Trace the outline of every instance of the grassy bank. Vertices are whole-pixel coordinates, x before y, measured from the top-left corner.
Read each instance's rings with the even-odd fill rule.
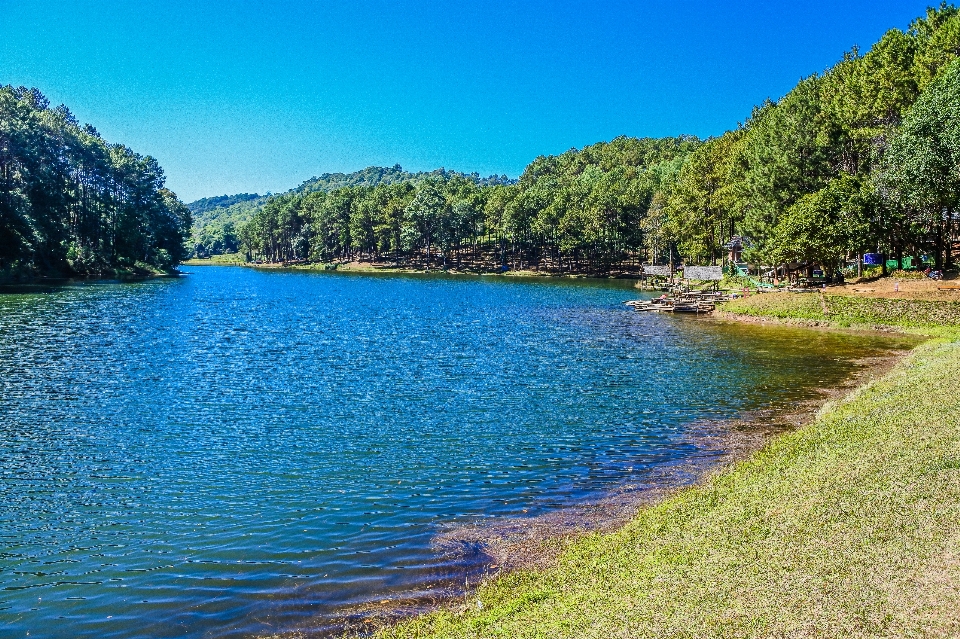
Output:
[[[65,283],[73,281],[116,280],[134,280],[178,275],[179,271],[174,268],[165,270],[142,262],[137,262],[127,267],[107,269],[95,272],[50,271],[46,272],[24,271],[0,271],[0,286],[41,285],[52,283]]]
[[[381,630],[378,637],[780,637],[893,636],[936,637],[960,635],[960,342],[954,334],[923,343],[889,374],[825,408],[811,424],[774,440],[748,460],[720,472],[703,485],[683,491],[640,514],[616,533],[590,535],[573,543],[551,570],[510,574],[484,585],[461,608],[441,611]],[[780,318],[874,320],[891,310],[856,304],[831,306],[824,314],[818,295],[796,295],[796,307],[766,295],[750,307],[756,317],[760,303]],[[938,311],[921,306],[910,310],[938,316]]]
[[[182,264],[185,266],[205,266],[228,265],[246,265],[247,263],[244,257],[239,254],[224,254],[222,255],[213,255],[207,258],[194,258],[187,260]]]
[[[722,305],[722,311],[752,317],[832,324],[837,326],[892,327],[904,329],[925,329],[940,327],[960,327],[960,301],[949,301],[925,299],[896,299],[816,292],[799,294],[791,293],[766,293],[727,302]]]

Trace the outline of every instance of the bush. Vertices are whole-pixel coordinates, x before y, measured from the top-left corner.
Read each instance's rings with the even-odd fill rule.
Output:
[[[820,321],[830,321],[845,325],[855,324],[872,326],[881,325],[906,327],[910,328],[960,326],[960,302],[901,299],[869,298],[813,293],[800,294],[782,293],[771,293],[730,301],[723,304],[722,310],[747,316]]]
[[[755,288],[755,284],[748,277],[740,275],[725,275],[722,281],[720,282],[719,287],[723,289],[732,289]]]
[[[900,269],[902,270],[896,270],[890,273],[890,277],[902,280],[921,280],[925,277],[922,271],[912,270],[914,271],[907,271]]]

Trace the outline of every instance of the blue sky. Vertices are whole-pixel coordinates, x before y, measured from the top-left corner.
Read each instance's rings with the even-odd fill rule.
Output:
[[[169,184],[185,201],[224,193],[283,191],[316,174],[398,163],[408,170],[451,169],[517,176],[531,159],[618,136],[717,135],[746,118],[754,105],[787,92],[800,77],[825,69],[855,44],[866,50],[890,27],[906,28],[929,2],[874,0],[794,2],[569,2],[477,2],[238,0],[227,2],[164,0],[0,0],[0,84],[37,86],[56,104],[65,102],[83,122],[91,122],[107,138],[159,158]]]

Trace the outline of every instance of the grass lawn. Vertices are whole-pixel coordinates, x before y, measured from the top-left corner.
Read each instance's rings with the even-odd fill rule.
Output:
[[[190,259],[183,262],[183,266],[196,266],[219,265],[230,265],[247,264],[243,254],[235,253],[231,254],[213,255],[207,258],[200,259],[196,258]]]
[[[379,631],[380,638],[470,637],[960,637],[960,336],[939,328],[940,337],[920,345],[890,373],[824,408],[811,424],[777,438],[747,460],[720,471],[701,486],[687,489],[642,512],[619,532],[587,535],[571,544],[553,569],[506,574],[482,586],[464,605],[422,616]],[[795,295],[801,304],[819,303],[819,294]]]
[[[930,332],[930,328],[960,326],[960,299],[900,298],[873,297],[846,292],[833,292],[829,290],[825,292],[793,293],[765,293],[723,303],[721,311],[754,317],[826,323],[844,327],[855,326],[868,327],[895,327],[901,329],[919,329],[923,332]]]

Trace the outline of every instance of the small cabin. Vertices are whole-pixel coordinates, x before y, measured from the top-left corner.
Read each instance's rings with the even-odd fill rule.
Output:
[[[734,235],[724,244],[724,248],[728,251],[728,258],[731,263],[738,264],[743,263],[743,252],[745,249],[752,248],[753,244],[749,238],[739,235]]]

